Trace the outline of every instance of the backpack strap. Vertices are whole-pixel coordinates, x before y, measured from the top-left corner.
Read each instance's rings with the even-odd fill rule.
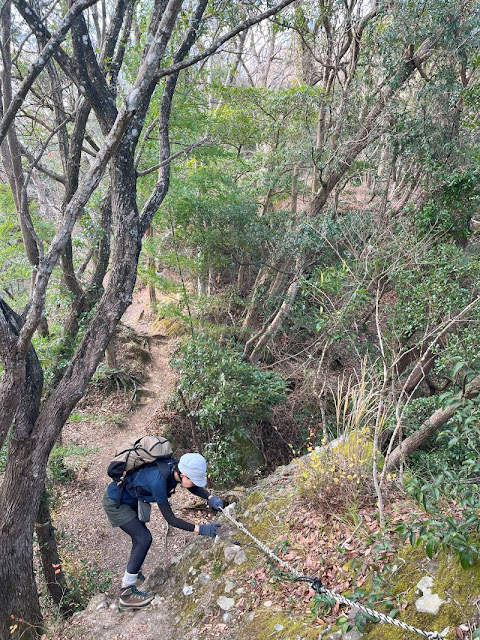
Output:
[[[116,507],[117,509],[120,507],[122,494],[123,493],[124,483],[122,480],[121,482],[117,483],[117,485],[119,488],[118,494]]]
[[[172,458],[162,460],[158,460],[154,462],[146,464],[136,470],[132,470],[124,475],[117,484],[119,490],[117,500],[117,508],[119,508],[124,487],[128,479],[132,478],[135,473],[139,472],[148,467],[156,466],[160,472],[166,483],[167,493],[171,496],[175,489],[169,490],[169,481],[178,462],[178,461]]]
[[[168,495],[169,497],[175,492],[176,482],[175,480],[173,487],[170,488],[171,481],[175,470],[179,461],[173,458],[170,458],[166,460],[157,460],[156,464],[159,470],[165,481]]]

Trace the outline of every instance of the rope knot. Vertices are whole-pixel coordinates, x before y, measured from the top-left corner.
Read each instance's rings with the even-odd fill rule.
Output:
[[[313,578],[311,582],[311,587],[318,593],[323,593],[325,590],[325,588],[320,579],[321,578]]]

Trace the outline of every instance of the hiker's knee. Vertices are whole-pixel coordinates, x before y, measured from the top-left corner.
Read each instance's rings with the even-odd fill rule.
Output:
[[[149,530],[147,529],[146,529],[143,543],[145,547],[149,548],[151,546],[152,542],[152,536]]]
[[[140,547],[148,550],[152,543],[152,536],[149,530],[144,526],[141,530],[137,531],[134,537],[134,542]]]

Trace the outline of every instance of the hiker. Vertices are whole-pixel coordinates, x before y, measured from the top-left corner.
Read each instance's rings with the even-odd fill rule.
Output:
[[[114,481],[109,484],[103,499],[103,507],[112,526],[118,527],[132,538],[132,547],[126,570],[122,580],[118,609],[133,609],[148,605],[153,599],[155,594],[146,593],[138,589],[136,585],[146,580],[140,570],[152,542],[152,535],[144,523],[149,520],[150,503],[156,502],[163,516],[169,525],[180,529],[215,538],[220,525],[216,523],[194,524],[178,518],[174,514],[167,499],[174,493],[176,486],[180,484],[196,496],[206,499],[211,507],[216,510],[223,508],[223,501],[206,490],[206,459],[198,453],[186,453],[178,461],[172,458],[161,463],[161,467],[154,465],[145,466],[127,477],[122,487]]]

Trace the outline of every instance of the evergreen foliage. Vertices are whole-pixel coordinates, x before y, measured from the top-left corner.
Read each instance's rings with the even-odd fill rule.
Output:
[[[240,350],[233,345],[218,346],[217,341],[205,337],[186,342],[178,351],[171,363],[180,376],[171,406],[184,421],[189,429],[183,437],[188,440],[193,433],[194,442],[203,449],[209,463],[209,473],[212,478],[225,485],[237,482],[244,478],[246,469],[250,471],[260,457],[251,453],[255,447],[261,448],[258,430],[260,423],[270,420],[272,408],[285,400],[285,383],[280,376],[272,372],[265,371],[242,360]],[[254,459],[248,460],[249,455]]]
[[[157,324],[170,322],[168,334],[185,335],[172,363],[180,377],[172,403],[177,438],[206,452],[214,478],[226,484],[244,480],[247,465],[251,474],[335,435],[340,404],[331,398],[366,368],[376,407],[364,428],[379,506],[386,474],[375,466],[381,450],[387,461],[443,409],[452,413],[416,450],[407,450],[398,482],[436,515],[427,528],[419,521],[403,534],[426,543],[429,556],[440,545],[451,545],[467,565],[476,559],[479,397],[464,391],[480,375],[479,231],[480,227],[478,120],[479,107],[478,3],[434,0],[428,3],[319,3],[306,0],[219,43],[218,37],[265,8],[258,2],[202,5],[177,5],[163,57],[155,61],[154,33],[158,26],[152,3],[118,4],[118,23],[90,7],[70,25],[59,52],[31,63],[44,45],[45,32],[30,20],[34,9],[53,34],[65,16],[65,5],[17,3],[12,19],[7,2],[2,15],[2,119],[10,107],[10,97],[39,69],[3,137],[0,194],[0,400],[0,470],[7,475],[0,496],[0,549],[8,559],[13,538],[23,539],[21,562],[0,573],[0,603],[41,620],[32,567],[32,533],[50,453],[68,416],[93,380],[119,391],[137,383],[101,360],[130,301],[137,274],[148,287]],[[24,478],[31,495],[2,492],[14,480],[18,460],[34,457],[36,478]],[[58,482],[68,473],[56,448],[48,469]],[[25,580],[20,601],[9,586],[23,569]],[[21,526],[11,517],[18,506],[27,514]],[[177,73],[169,67],[197,58]],[[9,620],[0,618],[0,636]]]

